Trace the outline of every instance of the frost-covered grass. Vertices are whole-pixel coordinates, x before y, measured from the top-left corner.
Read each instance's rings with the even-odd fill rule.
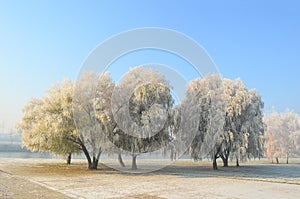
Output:
[[[128,174],[117,171],[100,164],[98,171],[88,171],[85,160],[74,160],[73,165],[67,166],[63,160],[55,159],[13,159],[0,159],[0,170],[19,176],[31,183],[37,183],[40,185],[65,194],[72,197],[99,198],[205,198],[209,197],[216,198],[298,198],[300,187],[300,159],[294,159],[292,164],[269,164],[270,160],[265,160],[242,163],[239,168],[230,165],[230,168],[223,168],[220,161],[219,171],[214,171],[211,167],[211,162],[206,161],[200,162],[194,162],[190,160],[181,160],[160,170],[151,173],[141,174]],[[144,160],[140,160],[137,164],[142,164]]]

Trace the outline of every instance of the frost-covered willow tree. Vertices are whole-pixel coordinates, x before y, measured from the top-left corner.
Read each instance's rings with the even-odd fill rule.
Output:
[[[256,158],[262,158],[264,155],[264,141],[265,143],[264,135],[264,131],[263,114],[262,110],[264,106],[264,104],[261,98],[261,95],[257,93],[254,89],[253,89],[249,91],[249,96],[251,101],[249,106],[247,110],[248,112],[246,120],[248,120],[248,126],[244,128],[247,133],[246,134],[247,136],[244,142],[245,147],[246,151],[246,158],[247,158],[251,159],[253,156],[254,160]],[[242,155],[242,159],[244,157],[243,153]]]
[[[244,85],[242,81],[239,79],[234,80],[224,79],[223,84],[225,91],[226,109],[226,113],[224,131],[222,143],[222,149],[220,153],[220,156],[223,161],[224,166],[227,167],[228,165],[228,160],[231,155],[231,159],[236,159],[236,165],[239,166],[239,160],[252,156],[257,157],[255,156],[261,157],[263,152],[263,136],[264,132],[262,118],[263,118],[262,109],[264,105],[261,99],[261,97],[254,89],[249,91]]]
[[[77,132],[73,121],[72,110],[72,105],[73,85],[69,80],[65,80],[60,83],[55,84],[47,93],[48,95],[40,99],[31,99],[23,109],[24,114],[21,121],[17,126],[18,129],[22,131],[22,145],[32,151],[49,152],[58,155],[68,156],[67,163],[70,164],[71,160],[71,153],[80,153],[81,149],[80,145],[73,141],[77,139]]]
[[[191,146],[190,153],[194,159],[200,158],[208,154],[212,157],[214,169],[217,169],[216,158],[222,158],[224,167],[228,166],[229,156],[236,160],[238,166],[239,160],[251,156],[261,156],[263,149],[263,130],[262,113],[263,103],[259,94],[254,90],[249,91],[243,84],[241,80],[233,80],[223,79],[217,75],[213,75],[200,79],[196,79],[191,82],[187,89],[186,99],[184,101],[185,112],[182,116],[191,118],[190,122],[188,121],[184,125],[189,124],[183,129],[186,129],[186,134],[193,134],[191,130],[196,132],[194,141]]]
[[[217,159],[219,155],[221,148],[220,149],[221,144],[225,119],[225,109],[224,90],[222,84],[222,79],[217,75],[210,75],[212,76],[207,76],[203,79],[198,78],[190,82],[187,89],[186,93],[186,97],[181,105],[181,110],[182,118],[190,118],[183,123],[182,122],[180,128],[187,133],[184,133],[189,136],[191,135],[195,137],[190,147],[190,153],[193,159],[200,159],[205,156],[210,155],[213,161],[213,168],[217,170]]]
[[[110,102],[114,84],[108,73],[101,74],[91,73],[84,73],[80,79],[76,83],[75,92],[73,83],[69,81],[63,81],[55,85],[48,91],[46,96],[40,99],[32,99],[23,109],[24,115],[20,124],[18,124],[18,129],[23,132],[23,138],[22,142],[24,146],[33,151],[45,151],[60,155],[68,155],[70,162],[71,154],[83,152],[88,162],[88,169],[97,169],[99,158],[101,154],[104,150],[108,151],[111,147],[107,138],[113,131],[115,124],[112,118]]]
[[[78,140],[83,147],[82,149],[87,159],[89,169],[97,169],[100,156],[102,152],[110,149],[110,143],[109,145],[108,135],[113,132],[113,130],[115,127],[111,112],[111,100],[112,92],[114,88],[114,84],[111,78],[108,73],[99,74],[92,72],[84,72],[81,77],[76,83],[73,99],[73,104],[74,118],[78,132],[79,130]]]
[[[132,169],[137,169],[136,159],[139,154],[152,152],[160,149],[166,147],[171,140],[170,131],[172,108],[174,102],[170,90],[170,86],[165,77],[153,69],[148,69],[141,67],[136,67],[129,71],[116,86],[113,94],[112,101],[113,116],[117,126],[114,130],[114,134],[111,139],[115,145],[128,153],[132,156]]]
[[[264,119],[265,127],[266,151],[266,157],[271,159],[275,158],[278,165],[279,161],[279,158],[286,158],[287,165],[289,161],[289,157],[298,156],[300,153],[300,148],[299,144],[300,136],[300,116],[295,113],[289,111],[284,113],[272,112],[271,114],[265,115]]]

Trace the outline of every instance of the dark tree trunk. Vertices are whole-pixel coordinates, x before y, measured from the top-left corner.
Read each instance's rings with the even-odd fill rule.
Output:
[[[97,170],[98,165],[98,161],[100,161],[95,157],[93,157],[93,160],[89,166],[89,169],[92,170]]]
[[[88,162],[88,169],[95,170],[97,169],[99,158],[101,154],[101,149],[100,147],[97,155],[97,157],[93,157],[93,162],[92,160],[87,149],[84,144],[82,140],[80,139],[78,139],[77,142],[80,146],[84,154],[85,155]]]
[[[132,155],[132,168],[133,170],[137,170],[137,168],[136,159],[137,155]]]
[[[85,155],[88,162],[88,169],[92,169],[92,161],[90,157],[89,153],[86,148],[84,144],[81,143],[81,147],[84,154]]]
[[[213,170],[218,170],[217,163],[217,161],[216,154],[213,158]]]
[[[173,144],[171,147],[171,151],[170,156],[171,161],[175,161],[176,159],[176,148]]]
[[[174,161],[174,150],[175,149],[171,148],[170,159],[172,161]]]
[[[289,164],[289,157],[287,155],[286,164]]]
[[[69,153],[67,156],[67,164],[70,165],[71,163],[71,155],[73,154]]]
[[[276,163],[279,164],[279,160],[277,156],[276,159]]]
[[[222,154],[221,158],[223,162],[223,167],[228,167],[228,156],[223,156]]]
[[[220,156],[223,162],[223,167],[228,167],[228,162],[230,151],[231,150],[228,149],[224,150],[224,151]]]
[[[225,161],[226,159],[224,167],[228,167],[228,165],[229,153],[226,155]]]
[[[96,157],[94,156],[93,155],[93,160],[91,166],[90,164],[89,169],[93,170],[97,170],[98,166],[99,159],[102,152],[101,148],[100,146],[98,153]]]
[[[236,167],[239,167],[240,166],[239,161],[238,157],[237,159],[236,157]]]
[[[121,167],[125,167],[125,165],[122,159],[121,153],[118,153],[118,161]]]

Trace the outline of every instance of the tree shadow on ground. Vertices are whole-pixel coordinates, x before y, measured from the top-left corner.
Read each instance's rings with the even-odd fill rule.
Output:
[[[226,168],[221,166],[220,165],[217,171],[213,170],[210,164],[206,163],[175,163],[151,172],[145,172],[141,169],[134,171],[130,170],[130,165],[127,165],[127,172],[123,172],[109,167],[103,164],[99,164],[98,170],[88,170],[85,162],[76,163],[71,165],[67,165],[62,163],[30,163],[26,162],[12,165],[9,163],[5,164],[1,170],[22,175],[56,175],[60,176],[63,175],[67,177],[77,176],[98,175],[100,179],[102,175],[110,175],[135,176],[173,176],[185,178],[210,178],[223,177],[239,179],[246,179],[265,180],[270,179],[270,181],[277,181],[296,184],[300,184],[300,164],[281,164],[277,165],[273,164],[254,164],[242,165],[239,167],[231,166]],[[131,173],[133,172],[140,172],[138,173]]]
[[[191,166],[171,165],[155,171],[146,173],[142,173],[138,174],[134,173],[124,173],[118,170],[117,172],[123,175],[141,175],[145,176],[162,175],[171,175],[188,178],[198,178],[221,177],[244,178],[263,178],[268,179],[272,178],[273,179],[277,178],[282,179],[297,179],[297,183],[298,181],[300,185],[300,165],[295,164],[291,165],[273,165],[267,164],[269,165],[249,165],[237,167],[232,166],[230,167],[219,167],[219,169],[215,171],[211,167],[207,166]]]

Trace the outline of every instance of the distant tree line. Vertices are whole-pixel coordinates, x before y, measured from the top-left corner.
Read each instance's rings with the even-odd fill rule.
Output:
[[[288,165],[290,157],[300,157],[300,116],[290,111],[288,111],[284,113],[273,112],[264,116],[265,132],[265,136],[266,144],[265,142],[266,152],[266,157],[272,160],[273,163],[274,157],[278,165],[279,163],[279,158],[285,158]]]

